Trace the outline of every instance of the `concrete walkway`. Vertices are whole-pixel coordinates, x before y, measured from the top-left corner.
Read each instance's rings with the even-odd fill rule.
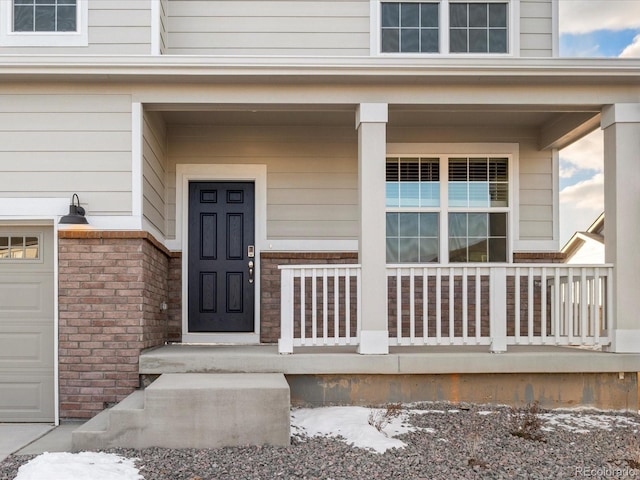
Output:
[[[13,453],[24,455],[39,454],[46,452],[58,452],[71,451],[71,434],[82,422],[69,422],[56,427],[50,424],[0,424],[0,462]]]

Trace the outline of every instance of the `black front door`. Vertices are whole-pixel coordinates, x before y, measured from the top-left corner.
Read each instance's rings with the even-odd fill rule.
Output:
[[[254,244],[254,184],[249,182],[190,182],[189,188],[188,259],[188,322],[189,332],[254,332],[254,286],[255,260],[253,256]]]

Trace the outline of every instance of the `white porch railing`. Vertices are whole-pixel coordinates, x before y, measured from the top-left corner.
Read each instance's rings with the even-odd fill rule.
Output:
[[[508,345],[606,345],[610,343],[608,335],[611,320],[612,276],[613,267],[609,265],[519,264],[500,266],[467,264],[462,266],[391,265],[387,266],[389,345],[488,345],[493,352],[505,351]],[[360,265],[281,266],[281,336],[278,349],[282,353],[292,353],[294,346],[358,345],[360,329]]]
[[[361,295],[360,288],[360,265],[307,265],[292,266],[284,265],[279,267],[281,271],[281,336],[279,342],[279,353],[292,353],[294,346],[319,346],[358,345],[361,327],[360,308]]]

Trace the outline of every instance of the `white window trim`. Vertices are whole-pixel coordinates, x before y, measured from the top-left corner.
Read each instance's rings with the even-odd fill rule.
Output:
[[[88,46],[88,6],[89,0],[77,0],[77,32],[13,32],[13,0],[0,0],[0,46],[18,46],[22,47],[39,46],[51,47],[84,46]]]
[[[425,210],[440,212],[439,223],[439,243],[440,247],[439,261],[433,265],[449,265],[448,250],[448,222],[443,213],[456,212],[490,211],[495,212],[507,212],[508,216],[507,261],[498,263],[490,262],[481,265],[489,266],[493,265],[502,266],[513,263],[513,255],[519,234],[519,143],[462,143],[458,144],[418,143],[395,143],[387,145],[387,156],[434,157],[439,157],[441,172],[448,167],[448,157],[455,156],[480,156],[484,157],[497,156],[507,157],[509,161],[509,207],[499,207],[487,209],[452,207],[443,208],[448,196],[448,182],[441,182],[440,191],[440,206]],[[456,262],[455,266],[470,265]],[[399,209],[392,208],[384,211],[395,211]]]
[[[520,36],[520,0],[370,0],[370,55],[385,57],[392,56],[406,58],[414,58],[435,57],[460,58],[512,57],[519,56],[520,46],[519,40]],[[483,3],[508,3],[508,53],[449,53],[449,4],[459,1],[466,3],[472,3],[476,2]],[[419,53],[381,52],[381,5],[382,1],[396,1],[400,3],[412,2],[419,3],[440,3],[439,35],[440,53]]]

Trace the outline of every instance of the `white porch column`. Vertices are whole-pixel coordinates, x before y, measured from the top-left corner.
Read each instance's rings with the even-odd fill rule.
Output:
[[[609,351],[632,353],[640,353],[640,296],[637,291],[640,281],[640,103],[609,105],[603,109],[601,125],[604,131],[605,255],[606,262],[614,264],[613,276],[612,323],[610,324],[612,343]]]
[[[358,131],[358,161],[359,183],[360,224],[359,247],[359,262],[361,266],[361,325],[359,354],[387,354],[389,342],[388,336],[387,313],[386,243],[385,188],[386,138],[386,125],[388,118],[388,104],[359,104],[356,115],[356,127]]]

